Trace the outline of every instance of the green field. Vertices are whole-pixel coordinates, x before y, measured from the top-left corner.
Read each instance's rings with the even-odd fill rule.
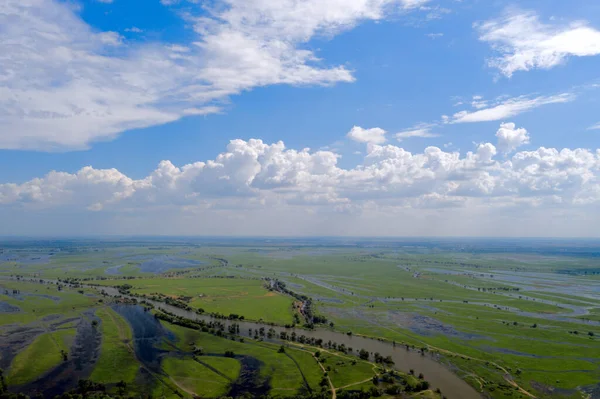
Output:
[[[149,296],[160,294],[176,299],[189,298],[188,304],[195,309],[202,309],[210,313],[218,313],[226,315],[233,314],[243,315],[246,319],[259,321],[260,320],[281,324],[293,324],[293,314],[292,299],[283,295],[267,290],[263,281],[237,278],[197,278],[193,279],[177,278],[152,278],[154,279],[116,280],[103,281],[99,283],[105,285],[115,285],[128,284],[132,286],[131,293]]]
[[[104,308],[97,311],[96,314],[101,320],[102,342],[100,356],[98,361],[90,377],[92,380],[109,384],[116,383],[123,381],[127,383],[132,383],[138,371],[139,367],[133,351],[131,329],[125,320],[109,308]]]
[[[75,333],[73,328],[64,330],[40,335],[24,350],[17,355],[13,360],[10,366],[8,376],[8,383],[12,385],[21,385],[33,381],[60,364],[63,360],[62,351],[68,354],[70,344]]]
[[[186,393],[193,395],[204,395],[210,397],[219,397],[226,394],[231,381],[202,364],[192,359],[184,359],[166,358],[163,364],[164,371],[168,374],[171,380]],[[219,370],[239,370],[239,365],[234,360],[228,364],[225,363],[210,365]]]
[[[170,397],[193,396],[216,397],[227,394],[254,359],[261,365],[252,374],[256,380],[267,383],[270,396],[285,397],[301,394],[331,395],[323,383],[324,372],[340,395],[352,390],[371,390],[373,375],[382,373],[378,366],[332,350],[320,348],[323,363],[319,364],[313,355],[317,349],[286,340],[284,352],[279,351],[281,344],[245,338],[245,342],[161,322],[174,336],[157,344],[165,352],[151,364],[143,364],[136,355],[137,346],[131,323],[110,308],[115,298],[99,296],[102,288],[71,286],[55,279],[75,278],[78,283],[106,286],[129,286],[128,292],[142,300],[173,301],[208,314],[233,315],[279,325],[311,325],[296,308],[301,294],[311,299],[311,312],[327,322],[315,325],[316,331],[333,331],[384,339],[403,345],[425,348],[472,386],[492,398],[519,398],[530,394],[540,398],[586,398],[600,382],[600,306],[598,270],[600,262],[593,256],[524,253],[514,250],[495,251],[473,243],[470,250],[435,249],[410,245],[397,247],[375,242],[362,246],[264,244],[199,246],[169,244],[74,244],[72,252],[57,251],[44,262],[27,264],[11,261],[0,264],[0,300],[6,310],[0,318],[5,341],[18,326],[25,328],[27,338],[4,371],[10,386],[33,381],[61,363],[60,349],[70,353],[78,324],[97,318],[101,337],[97,360],[87,378],[106,385],[108,393],[126,389],[130,393]],[[288,291],[275,290],[267,278],[282,284]],[[436,393],[426,390],[411,397],[435,397]],[[203,354],[194,356],[194,348],[202,348]],[[18,282],[8,276],[17,274],[23,277]],[[234,358],[224,357],[226,351],[233,351]],[[116,386],[123,380],[127,388]],[[404,383],[414,377],[404,376]],[[36,256],[45,251],[37,248]]]

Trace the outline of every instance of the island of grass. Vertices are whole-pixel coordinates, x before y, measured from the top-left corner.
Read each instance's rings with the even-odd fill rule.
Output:
[[[100,318],[100,325],[102,336],[102,340],[99,358],[90,377],[91,380],[108,384],[115,384],[123,381],[126,383],[132,383],[136,376],[139,366],[134,353],[131,328],[124,319],[110,308],[105,307],[96,311],[96,316]]]
[[[14,358],[10,366],[7,378],[8,385],[19,385],[34,381],[42,376],[63,362],[67,360],[69,355],[70,345],[75,335],[75,329],[71,328],[63,330],[41,334],[27,347]]]
[[[294,323],[294,317],[293,298],[267,289],[264,281],[257,279],[229,278],[150,278],[148,279],[118,280],[104,280],[98,284],[115,286],[124,285],[132,286],[128,289],[132,294],[141,295],[162,300],[166,297],[184,302],[194,309],[202,309],[208,313],[217,313],[225,315],[235,314],[243,316],[247,319],[259,321],[261,320],[283,325]]]

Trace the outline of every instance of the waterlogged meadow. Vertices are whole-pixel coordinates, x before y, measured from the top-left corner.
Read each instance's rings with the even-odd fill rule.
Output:
[[[231,397],[252,396],[335,398],[352,397],[545,398],[600,398],[600,244],[591,242],[415,241],[296,240],[284,241],[237,240],[180,240],[169,242],[61,242],[38,244],[20,241],[4,246],[0,260],[0,367],[10,392],[57,394],[84,389],[88,392],[103,391],[116,395],[167,397]]]

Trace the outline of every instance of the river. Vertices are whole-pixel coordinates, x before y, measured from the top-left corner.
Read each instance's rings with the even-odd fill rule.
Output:
[[[325,342],[330,341],[353,348],[356,354],[361,348],[373,353],[378,352],[384,356],[391,356],[397,369],[407,373],[412,369],[417,374],[422,373],[433,388],[439,388],[448,399],[482,399],[481,395],[471,386],[452,372],[449,368],[437,361],[429,354],[423,355],[416,351],[407,349],[403,346],[395,346],[391,343],[375,339],[358,336],[350,336],[343,333],[327,330],[308,330],[297,328],[288,328],[238,320],[232,321],[218,319],[227,327],[234,323],[240,326],[240,335],[248,337],[248,329],[273,328],[278,336],[280,332],[284,331],[290,334],[294,331],[298,336],[303,335],[310,338],[321,339]],[[191,320],[215,321],[211,316],[202,315],[160,302],[149,300],[145,300],[157,308]],[[140,300],[140,298],[120,294],[116,288],[105,286],[94,287],[110,296],[121,296],[127,298]]]

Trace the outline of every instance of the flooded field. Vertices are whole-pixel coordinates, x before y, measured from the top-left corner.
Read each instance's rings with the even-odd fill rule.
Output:
[[[395,346],[391,343],[378,340],[349,335],[332,331],[322,330],[317,331],[271,326],[278,336],[282,331],[290,334],[303,335],[326,341],[332,341],[346,346],[358,349],[364,349],[372,353],[381,353],[392,357],[397,367],[403,371],[408,372],[412,369],[424,374],[434,387],[441,389],[449,399],[458,398],[470,399],[481,398],[479,394],[447,368],[433,358],[428,355],[423,355],[415,351]],[[157,334],[157,327],[148,317],[144,316],[139,307],[122,307],[121,309],[129,320],[133,320],[140,332],[145,335],[149,333],[149,339],[141,339],[144,344],[152,343]],[[148,301],[158,308],[192,320],[213,321],[211,317],[201,315],[159,302]],[[247,333],[250,329],[254,330],[264,328],[264,324],[242,321],[235,321],[223,320],[222,322],[228,327],[234,323],[240,326],[241,336],[252,337]],[[100,289],[110,295],[120,295],[117,290],[104,287]],[[148,350],[148,354],[156,355],[156,351]]]
[[[101,339],[101,335],[93,321],[98,319],[94,316],[94,312],[91,310],[84,313],[83,317],[78,320],[74,342],[70,350],[70,355],[68,359],[52,370],[34,381],[24,385],[10,387],[15,392],[22,392],[34,396],[41,393],[48,397],[52,397],[68,392],[76,387],[80,379],[88,377],[91,373],[98,358],[100,349]]]
[[[8,303],[4,301],[0,301],[0,313],[13,313],[21,311],[19,307]]]
[[[183,269],[198,266],[204,264],[201,261],[189,259],[168,255],[158,255],[154,256],[137,256],[128,258],[128,260],[134,260],[141,261],[139,267],[141,272],[159,274],[172,269]]]
[[[336,352],[335,346],[345,348],[329,371],[344,363],[344,356],[355,358],[362,348],[371,358],[389,356],[395,368],[406,374],[422,374],[434,390],[438,387],[447,398],[541,398],[598,399],[600,372],[600,278],[597,274],[599,257],[589,248],[575,256],[562,256],[553,248],[548,256],[534,253],[495,253],[478,245],[451,247],[449,243],[409,245],[374,243],[353,249],[269,246],[262,241],[260,246],[224,247],[161,244],[142,247],[72,247],[45,258],[18,250],[19,261],[11,254],[3,253],[7,272],[0,271],[0,366],[8,372],[12,392],[68,392],[78,380],[93,378],[105,382],[108,390],[115,393],[120,376],[99,354],[111,352],[130,389],[141,395],[193,395],[206,389],[210,397],[273,394],[286,395],[295,392],[314,392],[320,381],[300,373],[292,384],[276,371],[286,357],[291,375],[306,366],[292,356],[269,357],[281,346],[299,349],[298,341],[290,346],[290,335],[322,342],[322,350]],[[115,303],[124,292],[145,299],[155,307],[190,320],[221,326],[222,336],[215,341],[216,331],[200,334],[179,330],[140,306]],[[56,345],[50,358],[42,359],[45,366],[29,374],[22,367],[26,360],[42,356],[39,341],[51,336]],[[374,370],[366,369],[357,382],[371,378]],[[193,342],[204,342],[199,356]],[[272,331],[256,339],[256,330]],[[237,350],[226,356],[228,342]],[[261,343],[269,346],[270,354],[261,352]],[[331,376],[342,380],[347,370]],[[101,291],[111,294],[100,303]],[[58,360],[62,350],[67,353],[66,360]],[[24,280],[15,283],[15,273]],[[305,361],[315,362],[311,354]]]
[[[132,328],[133,336],[133,341],[136,357],[144,366],[154,372],[161,372],[160,362],[161,356],[166,351],[159,348],[164,338],[172,340],[175,338],[167,332],[153,315],[140,306],[126,305],[113,305],[112,308],[118,313],[123,316]]]

